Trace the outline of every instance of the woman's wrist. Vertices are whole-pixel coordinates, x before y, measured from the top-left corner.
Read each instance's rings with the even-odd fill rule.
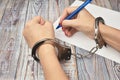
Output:
[[[49,44],[45,44],[41,45],[38,49],[38,54],[40,61],[41,64],[44,72],[45,74],[45,78],[47,79],[51,79],[51,80],[56,78],[57,76],[58,78],[58,79],[62,80],[63,79],[68,80],[68,78],[64,72],[64,71],[61,66],[59,62],[56,54],[55,47],[53,45]],[[53,74],[50,73],[57,73],[53,75]]]
[[[55,47],[51,44],[44,44],[40,46],[37,51],[38,53],[39,59],[41,55],[42,57],[43,53],[44,55],[47,54],[52,54],[49,52],[55,52]]]
[[[107,27],[105,24],[99,23],[99,30],[103,39],[105,40],[104,37],[105,31],[106,33],[106,28],[104,27]]]

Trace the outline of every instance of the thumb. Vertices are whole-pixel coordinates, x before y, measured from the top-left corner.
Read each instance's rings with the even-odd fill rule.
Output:
[[[62,22],[62,26],[65,27],[71,27],[76,29],[76,27],[80,26],[78,25],[79,21],[75,19],[72,20],[65,20]]]

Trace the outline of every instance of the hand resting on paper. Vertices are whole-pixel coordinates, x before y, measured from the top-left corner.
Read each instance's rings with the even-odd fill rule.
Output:
[[[89,37],[89,38],[94,39],[94,30],[95,18],[85,9],[84,9],[77,14],[73,19],[69,20],[64,20],[70,13],[74,11],[77,7],[69,7],[65,9],[64,10],[61,16],[60,21],[60,25],[62,26],[62,30],[63,30],[66,36],[70,37],[75,34],[75,33],[79,31],[82,32]],[[99,29],[102,36],[102,37],[107,44],[119,51],[120,51],[120,36],[117,34],[120,34],[120,30],[113,28],[107,25],[105,25],[101,23],[99,25]],[[119,36],[116,36],[117,35]]]

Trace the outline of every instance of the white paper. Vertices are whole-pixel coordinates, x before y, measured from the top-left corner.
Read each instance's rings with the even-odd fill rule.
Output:
[[[106,24],[118,29],[120,29],[120,12],[118,12],[104,8],[96,6],[97,5],[88,4],[85,8],[95,17],[99,17],[99,16],[103,17],[103,20],[104,18]],[[67,42],[76,46],[84,49],[89,51],[92,47],[96,47],[94,46],[96,45],[94,40],[90,39],[85,35],[80,32],[77,33],[73,36],[69,38],[70,37],[66,37],[61,29],[57,29],[57,30],[55,29],[55,34],[56,38],[57,38],[63,41]],[[103,48],[98,50],[96,53],[97,54],[112,60],[117,62],[120,63],[120,52],[117,51],[109,46],[106,47],[108,48],[104,47]],[[70,6],[78,6],[82,4],[84,2],[80,1],[76,1]],[[57,26],[59,21],[59,18],[54,24],[54,28],[58,27]],[[120,34],[116,35],[116,36],[120,36],[118,35]],[[120,44],[119,42],[118,44]]]

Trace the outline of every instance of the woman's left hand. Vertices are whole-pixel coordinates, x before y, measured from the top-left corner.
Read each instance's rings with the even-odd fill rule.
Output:
[[[52,23],[49,22],[44,20],[42,17],[38,16],[36,17],[35,17],[31,20],[27,22],[23,31],[23,34],[30,48],[32,48],[35,43],[40,40],[46,38],[54,39],[55,35],[54,36],[54,31]]]

